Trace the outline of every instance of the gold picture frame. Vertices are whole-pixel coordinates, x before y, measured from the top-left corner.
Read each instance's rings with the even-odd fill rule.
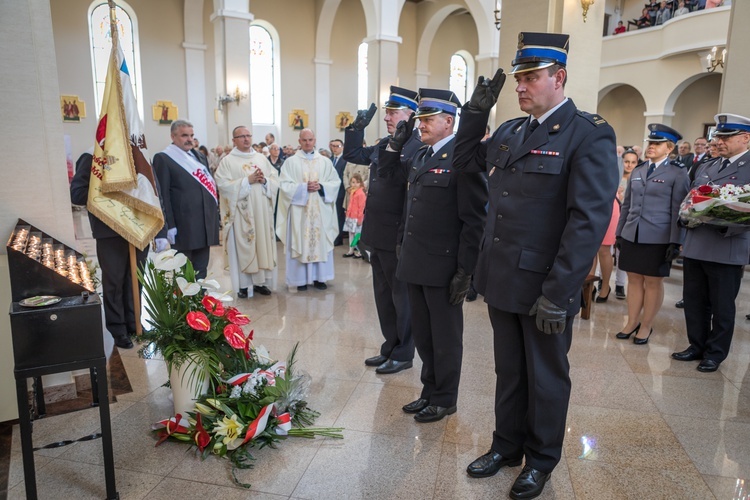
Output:
[[[341,111],[335,116],[335,120],[336,126],[340,131],[344,131],[353,121],[353,117],[351,113],[345,111]]]
[[[60,95],[61,115],[64,122],[80,122],[81,118],[86,118],[86,112],[85,103],[76,95]]]
[[[307,113],[302,109],[294,109],[288,114],[289,122],[289,126],[296,130],[301,130],[305,128],[309,127],[309,117]]]
[[[172,122],[178,119],[178,107],[173,102],[164,100],[159,100],[152,107],[152,116],[153,120],[158,122],[161,125],[171,125]]]

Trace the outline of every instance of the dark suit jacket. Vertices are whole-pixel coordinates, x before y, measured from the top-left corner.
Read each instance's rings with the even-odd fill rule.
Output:
[[[502,124],[487,141],[481,142],[489,114],[464,107],[457,136],[453,163],[456,168],[469,172],[488,171],[490,203],[475,276],[475,287],[492,307],[512,313],[527,314],[541,294],[574,316],[580,308],[581,288],[609,225],[613,203],[619,181],[614,131],[601,117],[578,111],[572,101],[568,101],[547,118],[524,142],[523,138],[528,117],[511,120]]]
[[[333,165],[339,177],[343,182],[343,177],[347,162],[344,159],[342,154]],[[336,205],[341,207],[345,197],[346,189],[350,186],[343,186],[343,183],[341,188],[338,193]],[[331,161],[333,162],[333,157],[331,157]]]
[[[402,164],[400,154],[383,149],[379,152],[380,162],[379,172],[391,176],[404,172],[408,173],[408,187],[403,218],[403,231],[400,242],[401,250],[396,274],[397,278],[408,283],[426,286],[447,287],[459,267],[467,274],[472,274],[476,265],[485,213],[487,190],[483,176],[478,173],[461,173],[452,167],[454,138],[428,159],[423,159],[428,148],[424,145],[415,156],[408,159]]]
[[[160,185],[167,225],[168,228],[177,228],[177,233],[175,247],[179,250],[192,250],[219,244],[219,214],[217,202],[213,197],[201,184],[165,153],[157,153],[153,159],[153,166]],[[207,163],[203,155],[198,155],[199,160],[207,167]]]
[[[343,158],[352,163],[366,165],[370,165],[368,192],[361,238],[365,244],[379,250],[395,252],[398,227],[402,219],[407,183],[406,175],[386,177],[379,177],[377,171],[379,163],[379,152],[387,146],[389,138],[384,138],[375,146],[363,147],[364,131],[358,131],[347,128],[345,132],[345,144]],[[413,157],[421,145],[418,131],[415,129],[411,137],[406,143],[401,153],[402,160]]]

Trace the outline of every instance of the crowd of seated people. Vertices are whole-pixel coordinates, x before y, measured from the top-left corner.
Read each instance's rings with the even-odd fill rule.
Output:
[[[729,5],[731,4],[731,0],[652,0],[644,4],[640,17],[634,20],[628,21],[628,27],[633,26],[639,29],[662,25],[671,18],[676,17],[700,10]],[[613,35],[621,34],[627,31],[622,21],[618,21],[617,27],[613,30]]]

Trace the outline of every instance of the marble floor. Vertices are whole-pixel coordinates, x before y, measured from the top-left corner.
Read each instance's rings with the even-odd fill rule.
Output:
[[[457,413],[433,424],[418,424],[400,408],[420,395],[419,364],[399,374],[379,376],[362,361],[378,353],[380,337],[372,291],[370,266],[361,260],[344,259],[336,248],[336,277],[326,291],[289,292],[284,287],[272,295],[237,301],[239,307],[251,317],[256,340],[281,359],[299,341],[299,365],[314,377],[308,402],[322,413],[318,424],[345,427],[345,440],[287,440],[276,450],[260,449],[254,469],[238,473],[239,480],[253,484],[249,491],[234,486],[227,462],[212,457],[202,462],[182,444],[169,442],[157,448],[148,425],[171,414],[164,361],[139,359],[136,350],[120,351],[133,391],[120,395],[111,407],[118,492],[123,499],[221,498],[226,499],[478,499],[505,498],[520,468],[504,469],[493,478],[471,479],[465,473],[466,465],[489,448],[493,426],[494,374],[491,331],[483,302],[465,303],[464,357]],[[674,304],[681,294],[682,271],[676,270],[666,281],[665,301],[649,345],[639,346],[613,338],[624,323],[625,301],[611,299],[595,306],[590,321],[576,318],[570,360],[573,385],[563,457],[541,499],[750,499],[750,322],[743,316],[750,311],[750,286],[745,283],[738,300],[737,328],[730,356],[714,374],[696,372],[696,362],[671,361],[670,352],[686,348],[684,317]],[[39,498],[102,498],[104,491],[100,440],[35,452]],[[34,445],[90,434],[98,429],[98,412],[94,408],[34,422]],[[18,429],[14,428],[7,497],[25,498]],[[229,288],[229,280],[221,265],[221,246],[213,249],[210,272]],[[93,247],[84,233],[79,245]]]

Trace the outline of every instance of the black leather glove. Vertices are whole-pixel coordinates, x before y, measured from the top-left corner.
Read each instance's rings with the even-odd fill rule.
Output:
[[[491,81],[483,76],[478,77],[478,82],[468,103],[468,107],[474,110],[485,112],[489,111],[496,103],[500,92],[506,80],[506,76],[501,68],[497,70]]]
[[[356,117],[352,124],[349,126],[354,130],[361,131],[365,129],[369,124],[375,114],[377,110],[375,103],[371,103],[370,107],[366,110],[358,110]]]
[[[536,327],[545,334],[559,334],[564,332],[567,316],[567,311],[563,308],[557,306],[542,295],[537,300],[530,310],[529,315],[536,315]]]
[[[412,114],[408,121],[400,121],[392,137],[389,141],[389,146],[393,151],[400,152],[405,144],[409,139],[413,132],[415,120],[414,114]]]
[[[451,280],[450,287],[450,301],[451,305],[459,305],[465,298],[469,290],[471,279],[471,275],[467,275],[464,270],[459,267]]]
[[[670,243],[667,248],[665,255],[665,261],[670,262],[677,258],[680,253],[680,245],[675,243]]]

